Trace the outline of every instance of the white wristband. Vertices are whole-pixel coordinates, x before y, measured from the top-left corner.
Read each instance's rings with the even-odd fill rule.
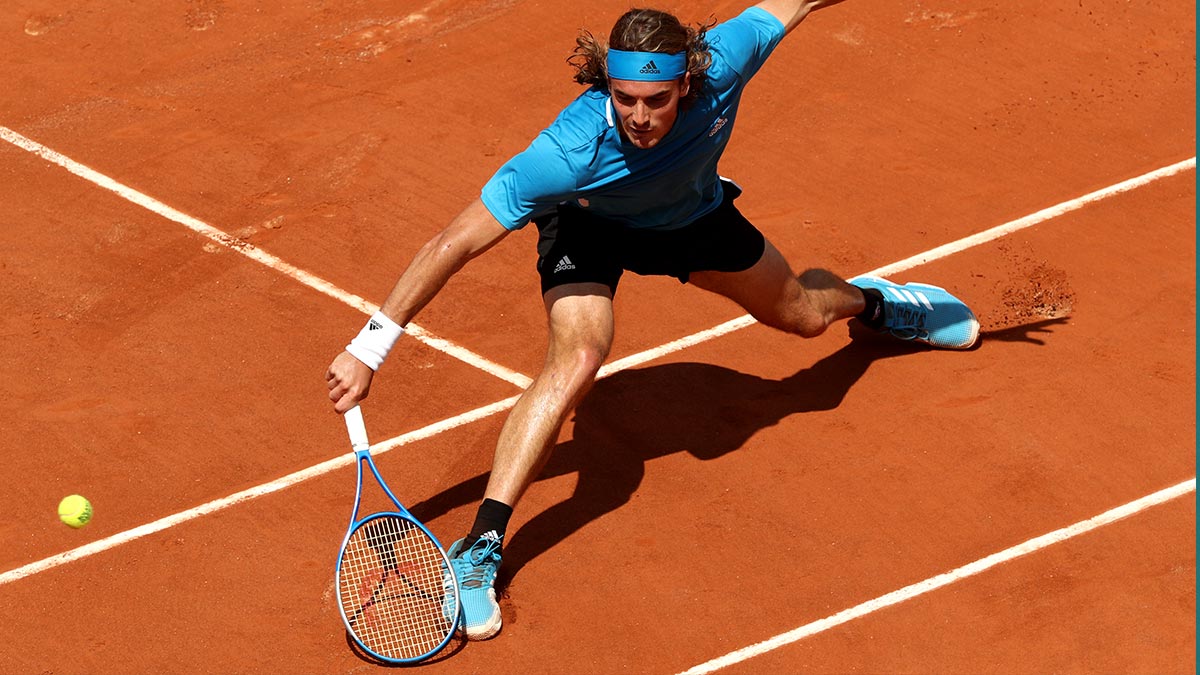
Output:
[[[393,321],[381,312],[377,311],[347,347],[346,351],[368,366],[374,371],[378,369],[395,343],[404,332],[404,328]]]

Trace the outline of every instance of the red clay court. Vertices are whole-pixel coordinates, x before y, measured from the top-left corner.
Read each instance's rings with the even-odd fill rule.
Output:
[[[853,339],[845,324],[807,342],[756,325],[727,301],[670,280],[626,276],[616,300],[617,340],[603,377],[563,431],[549,467],[516,511],[501,573],[504,632],[488,643],[454,643],[420,671],[496,675],[651,673],[1195,673],[1196,16],[1194,3],[853,1],[814,14],[782,44],[748,89],[721,172],[746,188],[739,205],[797,267],[822,266],[848,277],[869,272],[945,286],[970,304],[984,323],[980,347],[963,353],[930,352],[885,339]],[[324,369],[385,295],[409,257],[579,92],[566,61],[580,27],[604,33],[629,4],[500,0],[83,2],[12,1],[0,18],[0,292],[4,301],[0,601],[5,621],[0,673],[365,673],[379,668],[350,649],[336,606],[333,563],[350,514],[355,470],[344,427],[325,399]],[[385,365],[363,407],[381,471],[401,499],[446,543],[470,526],[505,410],[541,364],[545,344],[531,227],[469,265],[421,315]],[[71,492],[89,496],[97,515],[79,531],[59,523],[54,506]],[[745,5],[718,1],[666,5],[688,22],[731,18]]]

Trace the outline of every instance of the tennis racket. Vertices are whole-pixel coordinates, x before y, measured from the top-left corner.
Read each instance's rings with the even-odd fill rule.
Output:
[[[401,505],[383,480],[372,459],[361,408],[356,406],[343,414],[357,463],[357,488],[351,521],[341,547],[336,570],[340,612],[348,633],[360,647],[373,656],[390,663],[410,663],[428,658],[443,648],[457,630],[460,614],[458,584],[446,554],[434,536]],[[395,511],[375,512],[360,518],[359,512],[363,489],[364,465],[368,468],[383,491],[396,507]]]

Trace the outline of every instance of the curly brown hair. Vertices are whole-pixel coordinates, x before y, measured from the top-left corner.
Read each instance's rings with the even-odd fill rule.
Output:
[[[687,52],[687,70],[690,75],[690,88],[681,101],[688,105],[702,93],[712,57],[705,33],[715,24],[715,20],[694,26],[683,25],[673,14],[653,9],[631,9],[619,18],[613,26],[607,44],[585,29],[576,39],[577,46],[567,60],[576,70],[574,80],[580,84],[608,89],[608,78],[606,59],[609,46],[617,50],[665,53]]]

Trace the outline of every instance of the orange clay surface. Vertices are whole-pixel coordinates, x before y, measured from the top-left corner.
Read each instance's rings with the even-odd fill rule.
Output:
[[[0,125],[233,236],[227,248],[8,142],[0,143],[1,514],[0,575],[113,536],[128,541],[0,583],[0,673],[366,673],[379,668],[350,649],[336,609],[333,562],[349,515],[355,479],[350,465],[135,538],[130,531],[350,453],[343,425],[325,400],[324,367],[366,320],[362,312],[241,254],[247,244],[377,304],[411,256],[578,92],[565,59],[581,26],[603,34],[628,3],[535,0],[62,2],[7,0],[0,16]],[[846,323],[809,342],[754,325],[603,378],[563,430],[551,462],[514,515],[501,583],[505,630],[491,642],[453,645],[419,670],[434,673],[677,673],[1194,478],[1195,472],[1195,167],[895,275],[948,287],[975,308],[985,330],[978,350],[936,353],[877,338],[853,339]],[[783,43],[750,87],[722,171],[746,188],[739,205],[799,269],[819,265],[851,277],[1194,156],[1196,143],[1194,2],[921,0],[889,3],[854,0],[814,14]],[[1195,673],[1195,490],[1106,526],[716,671],[728,673]],[[419,326],[522,375],[537,374],[545,344],[531,227],[469,265],[417,319]],[[503,412],[407,443],[377,458],[397,494],[447,543],[466,532],[479,501]],[[382,369],[364,409],[373,440],[382,442],[517,394],[515,386],[406,336]],[[627,276],[618,295],[614,361],[741,316],[730,302],[669,280]],[[57,500],[76,491],[93,500],[95,521],[78,531],[57,522]],[[740,2],[679,2],[669,7],[690,22],[733,17]]]

